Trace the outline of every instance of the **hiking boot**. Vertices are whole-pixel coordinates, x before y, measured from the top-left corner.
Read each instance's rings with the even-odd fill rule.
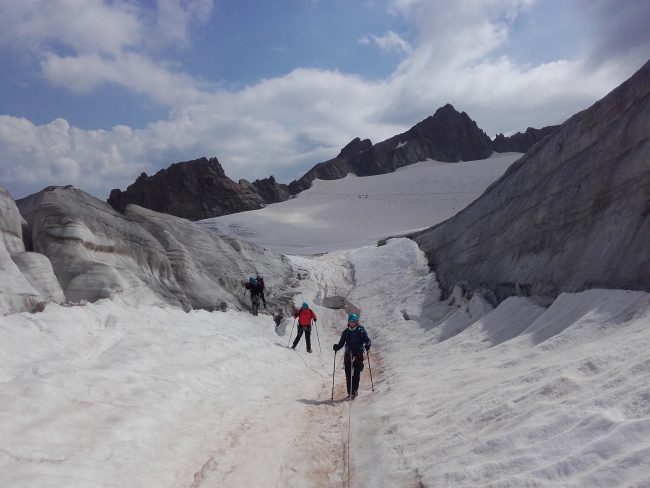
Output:
[[[310,348],[308,349],[307,350],[308,353],[312,353],[312,349]]]
[[[297,344],[295,344],[291,346],[291,349],[294,349],[295,351],[296,345]]]
[[[355,399],[356,398],[358,394],[357,391],[353,391],[351,395],[351,399]]]

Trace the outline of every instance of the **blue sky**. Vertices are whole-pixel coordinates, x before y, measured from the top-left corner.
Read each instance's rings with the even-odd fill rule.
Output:
[[[104,200],[112,188],[125,188],[143,171],[152,174],[174,162],[217,156],[230,178],[251,180],[272,174],[283,183],[298,177],[316,163],[334,157],[344,145],[356,136],[378,142],[412,126],[448,102],[474,119],[490,136],[558,123],[597,100],[628,77],[650,57],[650,1],[637,0],[285,0],[272,2],[247,0],[34,0],[22,2],[0,0],[0,183],[18,199],[51,184],[73,184]]]

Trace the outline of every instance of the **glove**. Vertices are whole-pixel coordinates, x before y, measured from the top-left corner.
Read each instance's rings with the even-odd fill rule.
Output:
[[[365,350],[368,351],[369,351],[369,350],[371,346],[370,344],[366,344],[365,346]]]
[[[341,348],[337,345],[339,344],[334,344],[333,346],[333,350],[336,352]]]

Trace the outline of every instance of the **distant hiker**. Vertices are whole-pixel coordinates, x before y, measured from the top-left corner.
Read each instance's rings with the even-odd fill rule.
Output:
[[[292,345],[292,349],[295,349],[301,338],[304,331],[308,354],[312,352],[310,339],[312,319],[315,323],[317,320],[316,314],[310,309],[307,303],[303,303],[299,310],[294,311],[293,317],[298,319],[298,324],[297,335]]]
[[[262,301],[264,308],[267,308],[264,291],[265,287],[264,279],[262,274],[261,273],[257,273],[256,277],[258,288]]]
[[[344,368],[345,366],[347,393],[352,400],[357,396],[359,383],[360,379],[360,375],[364,368],[364,361],[363,352],[370,350],[371,342],[365,329],[358,321],[358,315],[353,313],[348,316],[347,328],[344,330],[338,343],[333,345],[333,350],[336,352],[345,345]],[[355,371],[352,373],[352,365]]]
[[[259,307],[260,297],[260,291],[258,283],[256,278],[250,277],[248,282],[244,282],[243,286],[250,292],[251,300],[251,311],[253,315],[257,315],[257,311]]]

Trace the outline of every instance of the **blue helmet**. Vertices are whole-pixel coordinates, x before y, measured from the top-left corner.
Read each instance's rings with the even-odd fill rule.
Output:
[[[301,308],[305,309],[308,308],[308,304],[305,302],[303,303]]]
[[[358,321],[359,318],[357,314],[353,313],[348,315],[348,322],[354,322]]]

